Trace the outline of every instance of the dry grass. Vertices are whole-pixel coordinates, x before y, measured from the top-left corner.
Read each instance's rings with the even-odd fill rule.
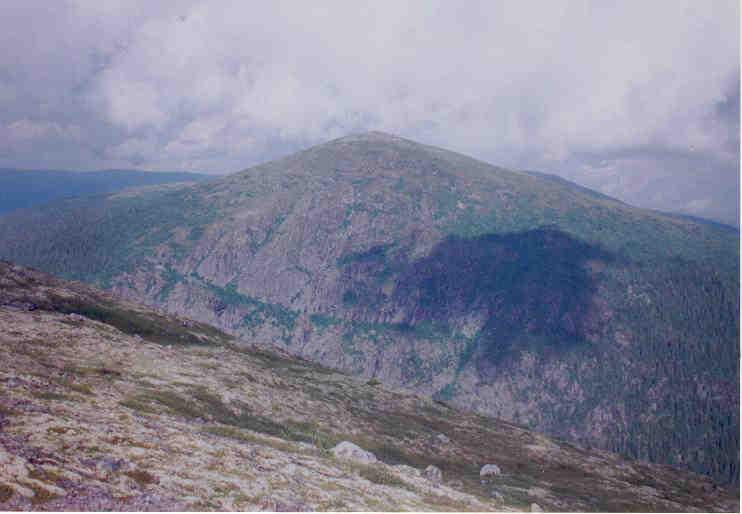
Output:
[[[36,505],[48,502],[49,501],[58,498],[58,495],[55,494],[47,489],[31,485],[31,489],[34,491],[34,495],[31,499],[32,504]]]
[[[13,488],[9,486],[4,484],[0,484],[0,503],[6,502],[13,497],[14,493],[15,492]]]
[[[354,468],[362,478],[364,478],[376,484],[400,488],[414,491],[414,489],[383,465],[355,465]]]
[[[137,482],[141,487],[147,486],[151,484],[157,483],[159,480],[152,474],[144,470],[138,469],[130,471],[124,473]]]

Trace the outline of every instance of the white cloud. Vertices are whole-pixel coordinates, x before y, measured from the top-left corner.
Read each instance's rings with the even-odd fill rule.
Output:
[[[20,119],[0,127],[0,149],[7,151],[32,151],[34,146],[40,143],[61,142],[72,144],[79,143],[82,138],[80,127],[73,125],[64,125],[54,122]]]
[[[0,7],[0,44],[13,52],[0,56],[0,69],[12,70],[9,76],[0,75],[2,98],[17,99],[0,119],[6,123],[26,118],[64,119],[97,134],[91,143],[99,149],[87,155],[125,157],[127,147],[141,167],[171,167],[193,161],[209,171],[233,171],[272,156],[357,130],[379,129],[451,148],[506,165],[554,168],[580,155],[652,149],[657,152],[695,152],[727,165],[737,161],[738,123],[719,117],[716,110],[739,79],[738,7],[734,1],[627,1],[614,4],[588,1],[420,2],[209,2],[205,0],[155,3],[143,2],[74,2]],[[40,100],[46,100],[46,115],[40,115]],[[147,140],[146,148],[129,142]]]
[[[618,7],[587,3],[376,3],[364,8],[344,2],[315,4],[278,2],[267,4],[190,3],[177,12],[154,13],[128,32],[129,44],[94,81],[97,94],[106,100],[106,119],[130,132],[150,126],[162,131],[168,124],[187,124],[207,114],[249,120],[252,136],[319,141],[365,125],[413,136],[424,126],[432,139],[494,156],[533,151],[561,160],[575,151],[598,151],[650,144],[715,151],[714,140],[700,124],[704,113],[722,98],[738,68],[735,4],[718,2],[708,4],[669,2],[623,3]]]

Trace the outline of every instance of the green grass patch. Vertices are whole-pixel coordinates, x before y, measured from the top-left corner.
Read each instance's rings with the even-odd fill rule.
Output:
[[[280,304],[267,302],[258,299],[238,292],[234,283],[230,283],[222,287],[204,282],[211,293],[226,307],[238,307],[247,311],[242,320],[242,325],[252,329],[256,329],[267,323],[282,329],[284,339],[290,339],[290,334],[295,328],[299,313]]]
[[[360,476],[365,479],[376,484],[406,489],[414,492],[414,489],[392,472],[383,466],[375,465],[355,465],[354,467]]]
[[[111,325],[123,332],[132,335],[137,335],[150,341],[163,344],[177,344],[198,345],[209,344],[207,338],[216,336],[223,340],[229,337],[216,329],[197,323],[198,330],[205,334],[200,336],[182,325],[178,320],[153,314],[129,310],[107,301],[96,302],[81,298],[52,297],[50,308],[55,311],[67,314],[72,313],[78,314],[97,321]]]
[[[217,436],[236,440],[242,442],[261,445],[265,446],[269,446],[278,450],[290,453],[295,453],[299,450],[296,446],[284,441],[278,441],[255,435],[254,433],[232,426],[224,425],[213,425],[203,428],[206,432]]]
[[[58,400],[71,401],[76,401],[75,397],[68,395],[60,393],[49,391],[32,391],[31,393],[35,398],[45,400],[53,400],[60,401]]]
[[[328,315],[320,314],[311,314],[310,319],[311,323],[318,328],[323,331],[328,328],[334,326],[341,325],[344,321]]]

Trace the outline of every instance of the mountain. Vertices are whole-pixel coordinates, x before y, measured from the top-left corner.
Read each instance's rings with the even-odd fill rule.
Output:
[[[739,232],[739,224],[729,220],[715,219],[711,217],[703,217],[680,212],[663,211],[659,209],[653,209],[659,213],[671,217],[675,217],[692,221],[702,224],[709,224],[717,226],[719,228]],[[614,199],[602,193],[595,191],[559,176],[552,174],[535,171],[523,170],[523,172],[539,177],[566,185],[574,189],[577,189],[586,194],[606,199]]]
[[[111,170],[87,172],[62,171],[58,170],[34,170],[0,169],[0,214],[18,209],[31,207],[58,199],[76,196],[109,193],[132,187],[149,186],[179,182],[197,182],[207,180],[212,177],[200,174],[180,172],[150,172],[131,170]]]
[[[0,261],[0,400],[0,508],[7,510],[328,510],[505,511],[537,509],[580,511],[739,511],[739,501],[729,489],[716,487],[709,478],[666,466],[629,461],[609,452],[591,451],[504,422],[455,409],[444,403],[385,388],[377,382],[337,372],[275,350],[256,347],[201,323],[151,310],[77,283],[68,283],[33,270]],[[357,458],[337,450],[356,444]],[[495,474],[482,476],[482,469],[495,470]]]
[[[739,481],[739,232],[723,227],[640,209],[561,181],[496,167],[458,154],[377,132],[343,138],[212,182],[64,201],[0,217],[0,257],[65,277],[93,283],[135,300],[208,323],[246,340],[270,343],[324,365],[414,391],[481,413],[509,420],[552,435],[637,458],[686,467],[732,484]]]

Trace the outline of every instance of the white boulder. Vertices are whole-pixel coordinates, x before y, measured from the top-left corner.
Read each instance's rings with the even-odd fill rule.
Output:
[[[361,463],[368,464],[377,462],[376,456],[372,453],[367,451],[348,441],[344,441],[333,447],[331,452],[336,458],[341,459],[350,460]]]
[[[433,465],[429,465],[424,471],[423,474],[428,480],[435,484],[440,484],[442,481],[442,474],[441,470],[437,467]]]
[[[450,443],[451,441],[449,437],[442,433],[440,433],[436,435],[436,439],[442,444],[446,445]]]
[[[483,477],[495,475],[501,475],[501,469],[495,464],[486,464],[481,468],[480,473],[480,477]]]

